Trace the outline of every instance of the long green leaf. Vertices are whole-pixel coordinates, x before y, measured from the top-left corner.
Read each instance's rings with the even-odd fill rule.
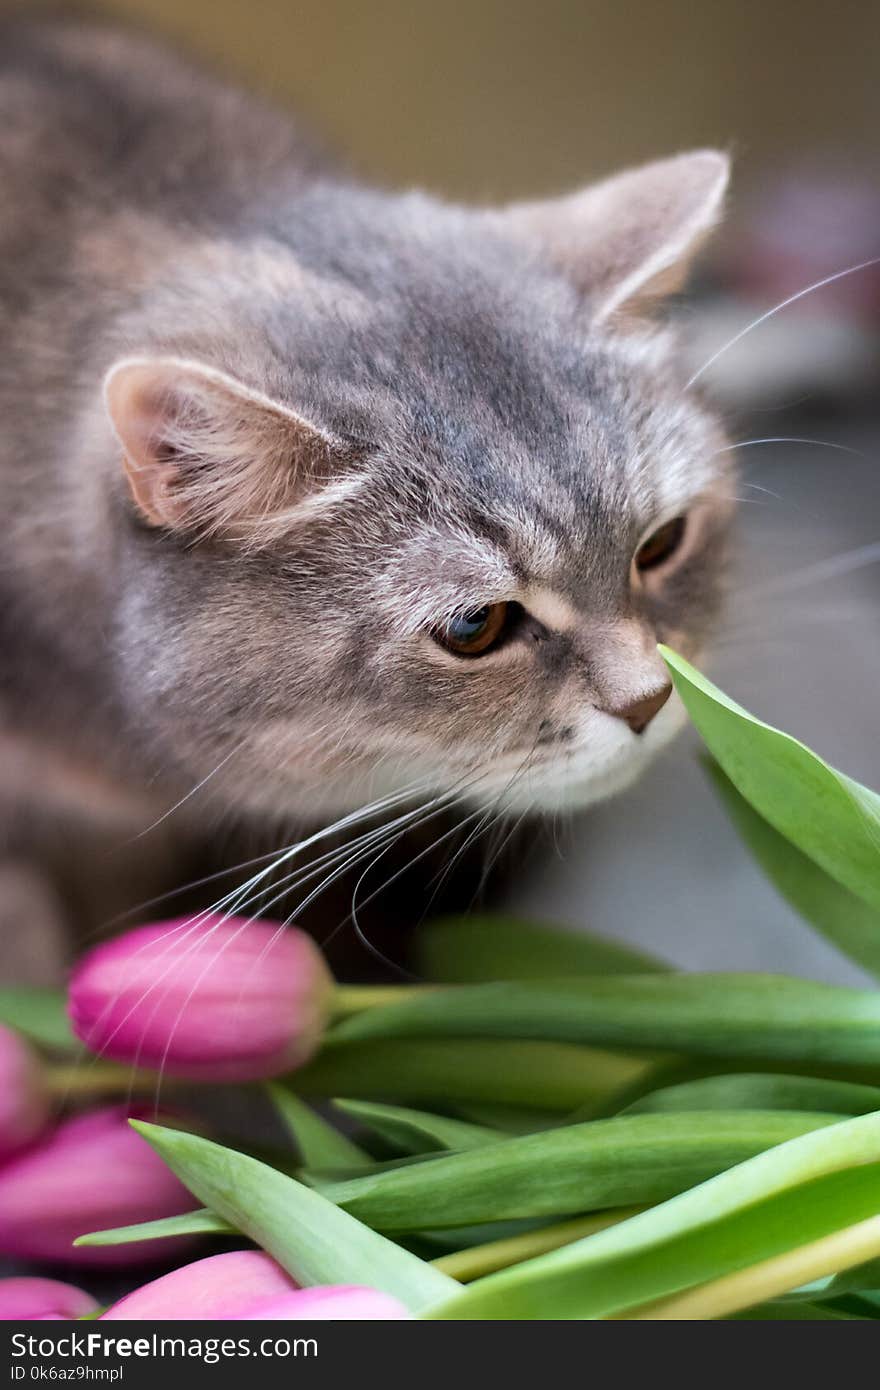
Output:
[[[416,1154],[433,1149],[463,1150],[482,1147],[498,1141],[501,1135],[495,1130],[439,1115],[407,1108],[360,1101],[338,1099],[334,1102],[338,1108],[374,1132],[405,1151]],[[343,1166],[316,1163],[316,1167]]]
[[[107,1229],[82,1235],[72,1243],[76,1246],[112,1246],[173,1237],[210,1234],[236,1234],[236,1229],[221,1217],[206,1208],[181,1215],[117,1228]]]
[[[52,1051],[71,1054],[82,1046],[73,1035],[67,1015],[65,996],[60,992],[47,989],[24,987],[2,987],[0,991],[0,1023],[20,1033],[31,1041]]]
[[[482,1230],[488,1233],[483,1240],[466,1245],[459,1243],[452,1247],[452,1253],[434,1259],[435,1265],[463,1283],[470,1281],[560,1247],[629,1218],[640,1208],[629,1207],[602,1211],[548,1225],[532,1223],[509,1223],[506,1232],[502,1227],[466,1228],[472,1231]],[[451,1237],[457,1233],[453,1230],[441,1233]]]
[[[594,1049],[542,1042],[505,1043],[489,1039],[401,1041],[379,1039],[368,1043],[334,1042],[290,1079],[299,1094],[347,1097],[426,1105],[433,1103],[486,1102],[564,1112],[605,1097],[645,1072],[645,1063]]]
[[[835,879],[880,912],[880,796],[836,770],[795,739],[755,718],[711,683],[686,660],[666,648],[660,648],[681,699],[715,759],[740,793],[774,828]]]
[[[862,1315],[836,1310],[832,1307],[814,1303],[789,1304],[782,1301],[772,1301],[731,1315],[726,1320],[868,1320]]]
[[[866,1293],[880,1289],[880,1259],[873,1259],[831,1278],[822,1298],[834,1298],[851,1292]]]
[[[479,1127],[493,1129],[501,1136],[527,1133],[545,1129],[558,1122],[558,1118],[551,1112],[539,1109],[486,1103],[475,1103],[460,1102],[455,1105],[456,1114],[462,1119]],[[582,1119],[594,1118],[593,1111],[597,1102],[586,1105],[583,1110],[590,1111],[578,1117]],[[609,1096],[617,1092],[609,1091]]]
[[[880,1295],[875,1291],[862,1290],[858,1293],[847,1293],[842,1296],[836,1296],[822,1305],[843,1313],[848,1313],[858,1317],[876,1320],[880,1319]],[[839,1276],[841,1279],[846,1278],[847,1272]]]
[[[876,976],[880,976],[880,912],[840,883],[781,834],[748,803],[717,764],[709,759],[709,769],[714,783],[738,832],[764,872],[784,899],[837,949]]]
[[[880,1287],[880,1259],[872,1259],[862,1264],[854,1266],[843,1273],[833,1275],[820,1279],[796,1289],[785,1295],[785,1301],[825,1301],[855,1294],[867,1296]]]
[[[394,1295],[414,1312],[454,1293],[456,1282],[358,1221],[314,1191],[258,1161],[200,1137],[185,1132],[133,1121],[136,1129],[199,1200],[267,1251],[301,1284],[344,1283],[367,1285]]]
[[[790,1288],[833,1271],[841,1271],[880,1253],[880,1218],[877,1214],[877,1182],[859,1205],[836,1205],[835,1180],[853,1175],[837,1175],[817,1183],[810,1195],[810,1210],[787,1209],[793,1204],[779,1197],[772,1204],[772,1215],[779,1219],[778,1208],[784,1208],[790,1229],[786,1243],[768,1257],[755,1262],[754,1257],[744,1266],[626,1312],[626,1318],[638,1320],[713,1320],[785,1294]],[[836,1217],[832,1227],[827,1223],[833,1211]],[[804,1232],[812,1232],[805,1244]],[[810,1218],[817,1218],[811,1229]]]
[[[570,931],[503,916],[478,915],[441,919],[421,927],[416,938],[417,968],[426,979],[450,984],[497,980],[546,978],[571,974],[646,973],[671,968],[653,957],[634,948],[580,930]]]
[[[707,1077],[661,1088],[640,1098],[620,1112],[625,1114],[688,1111],[756,1109],[815,1111],[854,1116],[880,1110],[880,1088],[843,1081],[784,1074],[764,1073],[732,1073]]]
[[[339,1168],[357,1169],[371,1167],[374,1160],[315,1111],[306,1105],[285,1086],[279,1083],[268,1083],[267,1090],[277,1112],[297,1146],[303,1166],[310,1169]]]
[[[360,1165],[355,1169],[346,1168],[318,1169],[314,1170],[300,1169],[296,1175],[299,1180],[320,1191],[324,1190],[340,1183],[374,1174],[394,1173],[402,1169],[430,1162],[444,1156],[445,1150],[432,1150],[418,1154],[400,1155],[394,1158],[372,1162],[369,1168],[365,1169]]]
[[[819,1129],[782,1143],[657,1206],[603,1232],[478,1281],[431,1315],[456,1319],[602,1319],[745,1267],[875,1213],[880,1203],[880,1114],[871,1114]]]
[[[779,975],[703,975],[594,976],[552,981],[524,981],[441,988],[397,1005],[378,1007],[343,1022],[337,1032],[341,1039],[428,1036],[534,1038],[626,1048],[662,1049],[711,1056],[737,1056],[874,1066],[880,1064],[880,991],[857,990]]]
[[[618,1206],[639,1205],[660,1201],[786,1139],[835,1121],[835,1115],[738,1111],[732,1117],[719,1112],[631,1116],[585,1123],[505,1140],[484,1148],[437,1157],[426,1163],[328,1185],[322,1189],[329,1198],[366,1223],[384,1231],[412,1231],[518,1218],[566,1216]]]

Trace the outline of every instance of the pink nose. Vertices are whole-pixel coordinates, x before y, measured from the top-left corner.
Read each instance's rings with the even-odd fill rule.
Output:
[[[666,684],[650,694],[622,707],[607,711],[625,722],[635,734],[641,734],[668,700],[672,692],[672,684]]]

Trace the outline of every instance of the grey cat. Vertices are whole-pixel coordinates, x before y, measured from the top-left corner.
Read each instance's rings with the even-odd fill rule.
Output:
[[[364,188],[323,161],[287,116],[196,68],[145,36],[93,23],[11,21],[0,26],[0,324],[2,328],[0,488],[5,540],[0,568],[0,898],[29,882],[38,898],[63,861],[65,902],[87,902],[89,886],[72,887],[71,862],[115,886],[119,906],[174,875],[175,856],[203,833],[205,803],[241,820],[326,824],[369,803],[394,820],[416,805],[466,806],[502,812],[585,805],[627,786],[682,721],[655,646],[660,639],[699,655],[719,611],[733,486],[719,421],[686,386],[673,335],[650,317],[654,303],[682,286],[692,256],[719,216],[728,170],[724,155],[705,150],[650,164],[564,198],[497,209],[462,209],[417,192],[391,194]],[[102,852],[159,822],[122,858]]]

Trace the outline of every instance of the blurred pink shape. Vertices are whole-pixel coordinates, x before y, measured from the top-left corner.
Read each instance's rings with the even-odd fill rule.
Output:
[[[71,1285],[53,1280],[33,1277],[21,1277],[0,1280],[0,1320],[52,1320],[75,1319],[95,1310],[99,1306],[90,1295]]]
[[[43,1078],[39,1059],[23,1038],[0,1024],[0,1162],[33,1141],[47,1125],[49,1117],[49,1099]]]
[[[182,1249],[178,1239],[159,1240],[115,1247],[73,1248],[73,1239],[85,1233],[173,1216],[192,1210],[198,1203],[141,1137],[128,1125],[126,1107],[118,1106],[68,1119],[33,1147],[0,1167],[0,1252],[22,1258],[80,1265],[119,1265],[166,1258]]]
[[[253,1250],[220,1254],[186,1265],[140,1288],[120,1300],[103,1315],[104,1320],[353,1320],[400,1319],[409,1316],[401,1304],[390,1296],[373,1289],[354,1286],[323,1286],[301,1289],[269,1255]]]

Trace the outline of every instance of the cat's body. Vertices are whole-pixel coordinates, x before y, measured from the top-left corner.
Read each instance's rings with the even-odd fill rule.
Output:
[[[0,37],[0,515],[0,860],[55,874],[71,902],[74,863],[88,881],[121,879],[103,906],[126,907],[175,881],[217,813],[252,823],[317,825],[384,795],[398,808],[437,795],[494,809],[586,802],[626,784],[677,723],[666,692],[656,638],[697,651],[716,613],[730,486],[716,422],[685,390],[666,336],[626,321],[638,300],[666,290],[716,215],[726,167],[716,154],[686,156],[567,200],[497,212],[455,209],[421,196],[375,194],[331,173],[288,117],[203,74],[148,40],[110,28],[62,23],[4,23]],[[641,566],[639,544],[688,513],[687,542]],[[201,781],[203,790],[123,851]],[[491,618],[499,634],[478,651]]]

